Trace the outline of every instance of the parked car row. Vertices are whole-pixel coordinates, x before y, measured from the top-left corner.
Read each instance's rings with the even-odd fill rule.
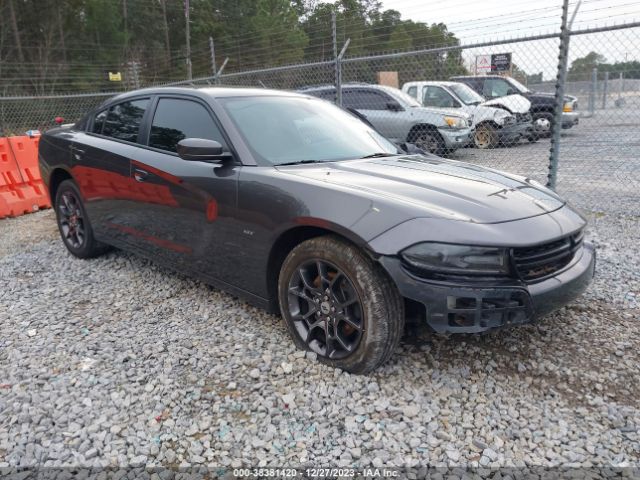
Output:
[[[428,152],[442,155],[467,145],[472,140],[472,117],[467,112],[443,108],[439,109],[425,108],[414,98],[395,88],[380,85],[358,84],[348,84],[342,87],[342,106],[349,110],[355,110],[365,117],[383,136],[396,143],[409,142]],[[336,90],[334,86],[305,88],[303,93],[331,101],[335,100]]]
[[[342,86],[342,104],[344,108],[357,112],[382,134],[396,143],[409,142],[428,152],[442,155],[471,144],[481,149],[512,145],[523,139],[533,142],[540,137],[549,135],[553,119],[553,95],[532,92],[513,78],[495,76],[456,77],[451,81],[416,81],[404,83],[401,90],[387,86],[361,83],[352,83]],[[562,128],[570,128],[578,123],[577,102],[576,97],[566,96],[563,111]],[[332,102],[336,100],[336,88],[332,86],[307,87],[300,91]]]

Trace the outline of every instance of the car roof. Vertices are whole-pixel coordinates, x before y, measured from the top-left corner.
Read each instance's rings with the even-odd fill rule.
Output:
[[[511,78],[511,77],[504,75],[463,75],[461,76],[453,76],[449,78],[454,79],[468,79],[487,78]]]
[[[409,81],[411,82],[406,82],[405,85],[428,85],[449,86],[459,84],[459,82],[451,81]]]
[[[390,91],[397,91],[397,88],[385,85],[365,83],[355,82],[348,83],[342,84],[342,89],[347,88],[371,88]],[[336,87],[333,85],[323,85],[319,86],[304,87],[297,91],[302,93],[314,91],[335,90]]]
[[[109,103],[116,101],[121,101],[131,97],[143,95],[172,94],[192,94],[196,93],[214,98],[243,97],[272,96],[289,96],[306,97],[305,95],[291,91],[259,88],[237,87],[216,87],[212,86],[200,87],[182,87],[171,86],[167,87],[155,87],[140,89],[124,93],[110,99]]]

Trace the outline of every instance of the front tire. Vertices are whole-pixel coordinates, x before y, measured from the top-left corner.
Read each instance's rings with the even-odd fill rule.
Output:
[[[498,135],[495,128],[490,125],[486,124],[482,124],[477,127],[474,133],[474,145],[479,149],[491,149],[496,147],[499,143],[498,139]]]
[[[372,371],[387,361],[396,349],[404,330],[404,303],[395,286],[385,273],[358,248],[336,236],[331,235],[311,239],[299,244],[289,253],[281,268],[278,284],[278,293],[281,312],[293,340],[298,348],[315,352],[322,363],[357,374],[364,374]]]
[[[552,131],[553,125],[553,114],[544,112],[536,114],[533,119],[533,127],[537,138],[545,138],[550,136]]]
[[[71,254],[79,258],[92,258],[100,255],[108,250],[108,246],[96,240],[79,192],[77,185],[71,180],[65,180],[59,186],[56,193],[54,205],[56,214],[59,231],[64,244]]]
[[[433,128],[424,128],[412,133],[408,141],[414,144],[421,149],[430,153],[441,156],[446,154],[446,145],[443,138],[437,130]]]

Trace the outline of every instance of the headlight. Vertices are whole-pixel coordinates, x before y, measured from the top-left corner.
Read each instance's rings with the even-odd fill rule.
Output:
[[[508,119],[512,117],[513,116],[506,111],[502,110],[497,110],[494,114],[494,121],[500,125],[503,125],[507,120]]]
[[[455,128],[460,129],[469,127],[467,122],[464,118],[458,117],[454,117],[446,116],[445,115],[444,120],[449,127],[451,128]]]
[[[573,112],[573,106],[572,102],[565,102],[563,106],[563,112]]]
[[[509,273],[509,262],[507,250],[502,248],[459,245],[425,242],[409,247],[401,252],[402,259],[411,267],[420,270],[444,273],[480,275],[503,275]]]

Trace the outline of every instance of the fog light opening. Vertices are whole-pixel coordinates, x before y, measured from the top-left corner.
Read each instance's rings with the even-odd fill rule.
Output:
[[[455,326],[462,327],[466,327],[473,326],[475,322],[474,314],[455,313],[448,313],[448,322],[450,326],[457,327]]]

